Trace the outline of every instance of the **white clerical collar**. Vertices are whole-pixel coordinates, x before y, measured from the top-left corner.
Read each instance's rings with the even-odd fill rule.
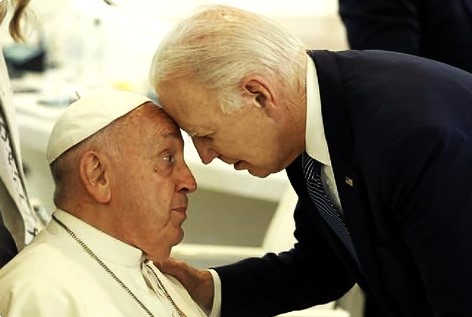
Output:
[[[306,133],[305,135],[306,151],[309,155],[311,157],[325,165],[331,166],[330,156],[324,130],[323,120],[322,119],[320,94],[318,81],[315,64],[312,58],[308,57],[307,60],[306,97],[307,102],[306,109]]]
[[[66,212],[57,208],[53,215],[57,218],[73,231],[101,260],[108,261],[127,266],[133,266],[140,265],[144,258],[143,252],[139,249],[125,243],[97,229],[67,212]],[[52,220],[46,229],[53,234],[63,236],[72,239],[72,238],[59,224]]]

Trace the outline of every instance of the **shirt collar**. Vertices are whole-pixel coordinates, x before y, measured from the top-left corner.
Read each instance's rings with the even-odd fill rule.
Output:
[[[325,165],[331,166],[329,151],[324,131],[324,127],[322,118],[320,94],[318,81],[315,64],[312,58],[307,58],[306,98],[307,102],[306,111],[306,136],[305,134],[306,151],[308,155],[321,163]]]
[[[58,209],[53,214],[72,231],[76,234],[78,238],[84,242],[90,250],[96,254],[100,259],[127,266],[135,266],[140,264],[144,259],[143,252],[139,249],[125,243],[97,229],[85,222],[65,211]],[[59,224],[54,221],[51,221],[47,230],[53,234],[62,236],[67,235],[68,238],[73,239]]]

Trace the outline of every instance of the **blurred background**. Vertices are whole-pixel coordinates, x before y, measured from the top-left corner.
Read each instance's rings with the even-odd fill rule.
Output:
[[[195,0],[175,0],[170,2],[151,0],[31,0],[29,19],[27,25],[28,45],[40,45],[45,52],[45,68],[59,68],[61,79],[71,80],[83,85],[94,86],[105,84],[112,84],[135,90],[146,92],[148,68],[154,49],[172,24],[198,6],[214,3],[226,4],[239,7],[263,14],[274,19],[300,37],[309,48],[318,48],[334,50],[340,50],[347,47],[344,29],[337,15],[337,2],[333,0],[297,0],[276,2],[265,0],[259,1],[235,0],[217,1]],[[6,33],[3,29],[2,40],[3,46],[8,45]]]
[[[153,96],[152,88],[148,85],[148,71],[154,51],[162,38],[173,24],[196,7],[212,3],[227,4],[263,14],[275,20],[301,39],[309,49],[347,50],[345,31],[337,13],[337,2],[333,0],[250,1],[246,0],[221,1],[187,0],[162,1],[158,0],[31,0],[26,25],[26,43],[13,43],[5,29],[1,29],[1,41],[11,77],[17,121],[20,131],[21,147],[29,192],[37,208],[47,215],[55,211],[52,201],[53,185],[45,157],[47,140],[55,120],[65,107],[79,95],[98,88],[113,87]],[[251,176],[246,172],[236,172],[229,166],[217,161],[205,167],[200,161],[190,140],[186,139],[185,157],[198,182],[199,190],[190,196],[189,217],[185,224],[185,237],[182,244],[174,248],[174,255],[197,266],[206,267],[229,263],[250,256],[259,256],[268,251],[278,252],[290,248],[294,243],[292,214],[296,199],[284,172],[260,179]],[[286,316],[353,317],[361,316],[361,295],[356,287],[340,301],[314,309],[286,314]]]

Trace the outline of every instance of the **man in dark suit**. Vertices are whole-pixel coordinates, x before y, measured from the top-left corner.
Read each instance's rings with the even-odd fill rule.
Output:
[[[381,51],[306,51],[302,43],[277,25],[256,14],[225,6],[213,6],[197,12],[177,25],[160,44],[151,66],[151,79],[163,109],[191,136],[203,163],[207,164],[216,158],[259,177],[285,169],[299,199],[294,213],[297,242],[291,250],[216,268],[212,271],[198,270],[178,262],[163,263],[161,267],[181,280],[195,299],[208,309],[221,310],[221,316],[270,316],[336,300],[357,282],[369,298],[376,302],[387,316],[468,316],[472,314],[471,288],[472,282],[472,140],[472,74],[445,64],[410,55]]]
[[[417,55],[443,62],[460,68],[472,73],[472,0],[464,0],[445,1],[437,0],[339,0],[339,14],[346,28],[348,42],[351,49],[361,50],[368,49],[381,49]],[[380,313],[373,302],[366,300],[364,307],[364,317],[381,317]]]
[[[339,0],[339,14],[346,28],[349,45],[351,49],[378,49],[396,51],[425,57],[453,65],[472,73],[472,0],[464,0],[445,1],[439,0]]]

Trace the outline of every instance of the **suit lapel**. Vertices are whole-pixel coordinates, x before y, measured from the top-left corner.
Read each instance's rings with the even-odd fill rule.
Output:
[[[313,51],[308,53],[314,59],[319,82],[322,112],[323,122],[336,183],[344,213],[346,224],[350,231],[352,239],[362,267],[363,274],[358,275],[360,285],[368,290],[372,287],[377,290],[383,289],[375,255],[372,229],[374,224],[369,224],[370,220],[368,213],[370,208],[362,180],[352,165],[354,161],[354,151],[350,128],[351,124],[343,98],[343,88],[341,84],[340,73],[337,62],[333,53],[326,51]],[[368,287],[363,281],[368,280]]]

